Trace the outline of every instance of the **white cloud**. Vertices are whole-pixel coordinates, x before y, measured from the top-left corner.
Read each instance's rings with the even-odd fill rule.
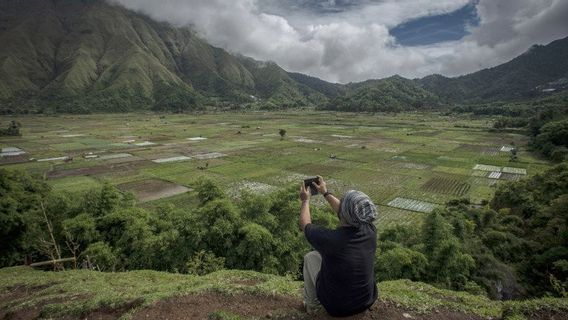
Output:
[[[280,15],[264,9],[273,5],[275,0],[113,0],[128,8],[141,11],[158,20],[170,22],[175,25],[190,25],[212,44],[228,50],[258,59],[275,61],[287,70],[306,73],[331,81],[350,82],[399,74],[408,77],[419,77],[434,73],[453,76],[471,72],[502,63],[518,55],[535,43],[543,44],[568,35],[568,0],[480,0],[477,7],[480,18],[480,26],[470,28],[471,34],[458,41],[418,47],[405,47],[397,44],[395,39],[389,34],[388,29],[411,19],[452,12],[464,6],[470,0],[385,0],[379,1],[363,0],[347,9],[331,14],[323,14],[305,10],[300,10]],[[334,1],[325,5],[329,7],[335,5]]]

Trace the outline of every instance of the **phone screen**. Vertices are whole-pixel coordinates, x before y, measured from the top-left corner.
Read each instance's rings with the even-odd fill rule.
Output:
[[[319,182],[319,178],[315,177],[317,178],[312,178],[304,180],[305,187],[308,188],[309,188],[311,195],[317,195],[318,193],[317,188],[314,186],[313,186],[312,182],[316,182],[317,183]]]

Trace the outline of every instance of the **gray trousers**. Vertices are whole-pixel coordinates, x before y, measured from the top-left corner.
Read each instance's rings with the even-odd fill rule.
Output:
[[[322,256],[316,251],[311,251],[304,256],[303,272],[304,282],[304,301],[306,305],[306,308],[309,312],[320,307],[320,303],[317,297],[316,288],[316,280],[321,268]]]

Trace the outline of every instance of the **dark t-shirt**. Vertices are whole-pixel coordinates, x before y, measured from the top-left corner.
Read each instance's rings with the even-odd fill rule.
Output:
[[[305,226],[305,235],[308,241],[322,256],[322,262],[321,269],[316,282],[317,297],[328,313],[333,316],[347,316],[359,313],[370,307],[375,301],[378,295],[374,273],[374,260],[376,248],[376,228],[371,225],[364,225],[358,228],[354,227],[340,227],[334,230],[311,224]]]

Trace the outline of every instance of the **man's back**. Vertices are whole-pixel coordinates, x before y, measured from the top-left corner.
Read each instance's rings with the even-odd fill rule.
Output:
[[[345,226],[332,230],[319,226],[308,224],[305,228],[305,235],[310,244],[321,254],[322,258],[321,270],[317,279],[317,297],[330,315],[335,316],[346,316],[362,312],[373,304],[377,297],[377,291],[374,274],[373,266],[376,248],[376,231],[373,225],[366,224],[359,227]]]

